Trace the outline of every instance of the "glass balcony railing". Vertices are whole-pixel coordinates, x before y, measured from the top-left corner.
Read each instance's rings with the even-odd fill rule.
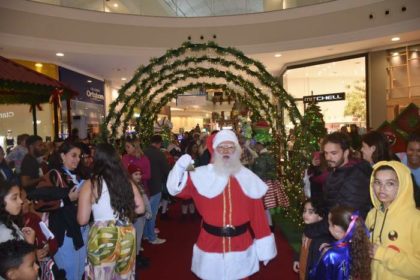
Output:
[[[81,9],[98,11],[110,13],[132,14],[136,15],[153,16],[180,17],[195,17],[218,16],[246,14],[288,9],[334,1],[337,0],[28,0],[30,1]]]

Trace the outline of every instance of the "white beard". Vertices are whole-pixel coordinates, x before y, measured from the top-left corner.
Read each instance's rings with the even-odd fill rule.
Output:
[[[229,158],[224,158],[224,156],[216,151],[215,149],[214,154],[214,170],[218,175],[225,176],[229,176],[233,175],[238,172],[241,168],[242,167],[242,163],[240,162],[241,150],[238,146],[235,151],[232,155],[227,156],[225,156]]]

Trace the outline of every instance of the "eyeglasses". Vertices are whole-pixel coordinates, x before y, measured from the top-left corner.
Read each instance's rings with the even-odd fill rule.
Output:
[[[236,148],[236,147],[232,145],[228,145],[224,146],[225,145],[220,145],[216,147],[216,150],[219,152],[223,152],[225,151],[230,152],[234,152]]]
[[[391,190],[398,187],[398,182],[397,182],[393,180],[382,182],[378,180],[374,180],[373,185],[373,186],[377,188],[381,188],[381,187],[387,190]]]

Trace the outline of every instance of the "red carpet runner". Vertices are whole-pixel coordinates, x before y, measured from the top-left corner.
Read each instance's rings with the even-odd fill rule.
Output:
[[[146,241],[143,241],[144,250],[143,255],[150,259],[150,267],[137,270],[137,279],[146,280],[170,280],[174,279],[191,280],[198,280],[190,270],[192,254],[192,247],[199,233],[200,221],[198,218],[187,217],[186,219],[182,219],[179,203],[171,205],[169,210],[170,220],[161,220],[156,223],[160,231],[159,237],[167,239],[166,243],[159,245],[152,245]],[[269,263],[266,267],[261,263],[259,272],[250,277],[251,280],[275,280],[282,279],[293,280],[298,279],[297,274],[293,272],[292,265],[293,251],[277,228],[275,234],[278,253],[277,257]]]

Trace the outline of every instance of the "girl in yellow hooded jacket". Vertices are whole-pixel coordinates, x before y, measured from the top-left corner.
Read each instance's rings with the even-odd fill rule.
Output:
[[[381,161],[373,166],[373,171],[370,182],[370,192],[371,198],[374,208],[369,211],[366,221],[366,224],[371,234],[370,238],[372,243],[370,252],[372,259],[372,280],[420,279],[420,211],[415,208],[415,203],[413,197],[413,185],[410,170],[404,165],[396,161]]]

